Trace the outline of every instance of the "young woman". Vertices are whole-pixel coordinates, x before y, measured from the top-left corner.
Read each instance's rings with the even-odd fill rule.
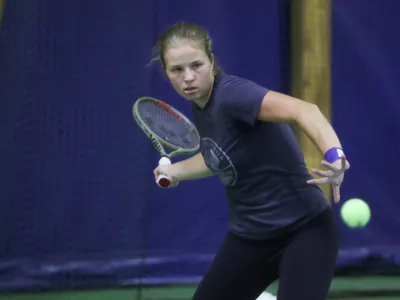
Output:
[[[338,248],[338,238],[334,222],[328,202],[318,184],[332,184],[335,202],[340,200],[339,190],[345,172],[349,167],[338,138],[331,126],[315,105],[268,89],[249,80],[232,75],[224,74],[215,62],[210,38],[203,28],[193,23],[181,22],[170,27],[161,35],[157,47],[157,57],[176,92],[191,102],[195,123],[201,136],[201,152],[183,161],[169,165],[162,165],[153,170],[156,178],[161,174],[168,176],[174,186],[180,181],[197,179],[213,175],[219,176],[225,188],[229,206],[229,230],[209,269],[200,283],[193,299],[198,300],[255,300],[269,284],[279,278],[278,300],[323,300],[327,295],[335,267]],[[325,156],[323,164],[328,170],[313,170],[321,178],[313,179],[306,167],[302,153],[287,122],[296,121]]]

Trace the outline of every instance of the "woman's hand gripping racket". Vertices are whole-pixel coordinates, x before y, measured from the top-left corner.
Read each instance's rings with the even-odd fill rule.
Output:
[[[159,164],[171,164],[170,158],[174,156],[188,154],[194,154],[199,148],[200,139],[198,131],[191,121],[179,111],[162,101],[149,97],[142,97],[137,100],[133,107],[133,115],[137,123],[153,143],[160,154]],[[157,184],[164,188],[169,187],[171,183],[169,178],[163,174],[157,177]]]

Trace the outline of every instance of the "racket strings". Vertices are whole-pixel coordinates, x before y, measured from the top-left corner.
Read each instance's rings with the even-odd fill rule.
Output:
[[[162,107],[154,104],[154,102],[144,102],[138,109],[143,120],[156,135],[178,148],[192,148],[196,147],[199,141],[196,135],[189,124],[183,119],[178,117]]]

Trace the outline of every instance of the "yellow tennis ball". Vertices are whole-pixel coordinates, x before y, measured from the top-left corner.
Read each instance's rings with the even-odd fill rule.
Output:
[[[358,228],[366,226],[370,220],[371,216],[371,211],[367,203],[363,200],[356,198],[347,200],[342,206],[341,209],[341,216],[343,220],[346,225],[352,228]]]

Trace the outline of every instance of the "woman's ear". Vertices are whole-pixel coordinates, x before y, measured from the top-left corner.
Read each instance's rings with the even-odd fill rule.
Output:
[[[215,76],[216,71],[216,67],[214,54],[211,54],[211,64],[212,68],[211,68],[212,70],[212,72]]]

